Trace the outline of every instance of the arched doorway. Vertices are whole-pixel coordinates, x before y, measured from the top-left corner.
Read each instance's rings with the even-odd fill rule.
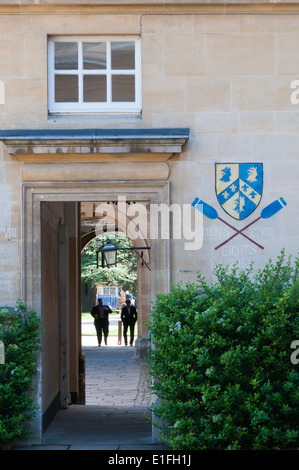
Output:
[[[149,229],[144,222],[149,219],[149,210],[150,202],[147,200],[137,202],[131,198],[126,197],[121,200],[121,205],[117,200],[100,203],[81,203],[81,254],[87,245],[97,237],[102,239],[102,244],[113,234],[117,234],[122,235],[130,241],[130,245],[124,245],[135,251],[137,281],[134,287],[134,297],[138,299],[138,338],[136,342],[136,356],[140,358],[144,356],[147,346],[146,338],[148,331],[144,322],[149,319],[149,314],[151,306],[151,287],[150,246],[149,239],[150,233]],[[132,214],[138,214],[136,221],[132,218]],[[93,263],[95,263],[96,257],[95,252]],[[130,286],[125,285],[125,291]]]
[[[133,246],[132,242],[126,234],[120,231],[112,232],[108,230],[104,234],[94,238],[85,245],[81,253],[81,282],[82,287],[81,291],[82,319],[82,344],[95,344],[95,330],[91,314],[91,310],[100,297],[104,304],[110,308],[109,319],[109,324],[108,345],[119,345],[123,344],[122,337],[122,324],[120,314],[127,296],[137,309],[137,256]],[[103,246],[107,246],[107,242],[118,248],[113,254],[116,263],[110,266],[102,266],[101,249]],[[84,219],[81,219],[81,234],[85,230],[90,228],[84,224]],[[134,334],[138,336],[137,323]],[[94,335],[94,339],[89,337]]]

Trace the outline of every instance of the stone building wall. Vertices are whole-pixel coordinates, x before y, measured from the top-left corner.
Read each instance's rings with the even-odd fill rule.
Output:
[[[182,2],[163,8],[154,1],[152,11],[133,4],[120,7],[118,14],[111,6],[111,12],[99,9],[103,2],[92,2],[96,9],[74,10],[74,5],[58,9],[44,5],[41,10],[30,2],[22,2],[30,9],[9,7],[10,1],[0,5],[0,43],[1,79],[5,86],[5,104],[0,105],[0,129],[112,128],[190,127],[190,138],[182,153],[169,160],[172,203],[190,204],[196,196],[217,208],[218,213],[224,215],[215,195],[215,162],[263,162],[264,180],[262,201],[253,216],[259,215],[262,208],[283,195],[288,205],[277,216],[252,226],[248,233],[264,247],[263,251],[240,235],[217,251],[216,246],[234,232],[218,220],[204,219],[204,241],[202,249],[195,254],[182,250],[182,240],[173,240],[172,280],[177,281],[195,277],[190,271],[202,269],[209,274],[215,262],[231,263],[239,259],[243,267],[253,258],[259,265],[285,247],[290,252],[296,252],[296,204],[297,186],[298,110],[291,100],[292,82],[298,78],[297,43],[299,32],[299,15],[273,9],[266,14],[259,14],[259,8],[270,2],[258,2],[253,13],[240,6],[246,2],[225,2],[234,5],[234,13],[221,14],[214,10],[199,10],[208,2],[195,2],[193,10]],[[140,36],[142,51],[142,115],[48,115],[47,90],[47,37],[60,34],[69,35],[119,35]],[[26,165],[9,156],[3,144],[1,150],[1,196],[2,212],[1,249],[5,251],[0,289],[4,303],[11,303],[20,293],[20,245],[22,224],[20,210],[22,171]],[[244,226],[229,219],[239,229]]]
[[[27,243],[29,222],[34,233],[36,201],[31,183],[43,185],[51,184],[49,200],[54,201],[55,183],[68,186],[74,192],[78,184],[79,203],[86,185],[94,187],[114,182],[113,192],[117,196],[117,188],[129,188],[143,196],[150,184],[162,193],[162,182],[169,193],[169,203],[190,206],[196,197],[207,204],[216,217],[203,216],[203,241],[200,249],[185,251],[184,226],[180,228],[183,236],[170,240],[168,255],[159,259],[159,275],[151,281],[152,291],[156,292],[163,278],[173,282],[195,280],[197,271],[201,269],[210,281],[215,263],[234,264],[237,260],[243,268],[253,260],[257,267],[276,257],[284,247],[287,253],[296,255],[298,250],[298,176],[299,120],[297,91],[299,76],[298,44],[299,36],[299,2],[255,1],[204,1],[142,2],[68,1],[12,1],[0,0],[0,130],[107,129],[137,129],[186,128],[190,130],[189,138],[182,150],[163,162],[156,161],[150,153],[137,154],[132,161],[131,155],[95,155],[93,160],[73,154],[66,157],[59,149],[32,162],[9,153],[7,146],[0,142],[0,305],[14,306],[17,298],[22,298],[30,282],[32,292],[40,287],[32,270],[30,279],[23,274],[38,254]],[[140,37],[141,43],[142,114],[110,114],[106,113],[50,115],[48,111],[48,39],[56,35],[119,37]],[[234,218],[225,211],[217,197],[216,164],[224,164],[231,172],[238,165],[250,164],[254,168],[262,168],[263,187],[259,194],[259,203],[245,219]],[[285,201],[279,211],[273,210],[268,218],[261,217],[263,209],[281,198]],[[150,283],[146,277],[146,294],[150,292]],[[235,233],[252,223],[243,233]],[[68,194],[61,199],[67,202]],[[87,199],[92,202],[92,192]]]

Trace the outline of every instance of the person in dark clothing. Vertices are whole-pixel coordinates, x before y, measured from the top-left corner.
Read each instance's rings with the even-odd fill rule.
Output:
[[[125,303],[126,303],[126,305],[122,307],[121,315],[121,319],[123,323],[123,328],[124,326],[123,332],[125,343],[126,346],[127,344],[127,336],[128,326],[130,329],[130,346],[134,345],[133,344],[134,338],[134,332],[135,324],[137,320],[137,311],[135,307],[136,306],[131,305],[131,302],[128,298]]]
[[[91,311],[91,314],[94,318],[94,324],[96,329],[98,342],[98,346],[101,346],[102,341],[102,337],[104,334],[104,341],[107,346],[107,341],[109,330],[109,313],[113,313],[109,306],[104,305],[102,300],[100,297],[98,300],[98,304],[94,306]]]

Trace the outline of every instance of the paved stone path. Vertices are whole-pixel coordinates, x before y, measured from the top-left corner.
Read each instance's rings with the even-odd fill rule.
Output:
[[[101,405],[116,407],[130,407],[142,406],[148,408],[151,404],[151,394],[147,383],[148,373],[148,367],[145,361],[134,359],[134,348],[129,346],[104,346],[98,347],[91,346],[83,348],[83,352],[86,356],[86,405]]]
[[[150,419],[151,392],[148,386],[148,367],[145,360],[135,360],[134,355],[134,347],[117,345],[117,337],[108,337],[108,346],[97,347],[96,336],[82,336],[83,353],[86,357],[86,405],[72,405],[66,410],[59,411],[44,434],[43,445],[26,447],[31,450],[152,450],[164,450],[168,448],[161,444],[153,444],[152,437],[152,426]]]

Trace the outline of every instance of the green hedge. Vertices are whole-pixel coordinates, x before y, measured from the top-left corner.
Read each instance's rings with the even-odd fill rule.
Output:
[[[33,403],[33,398],[30,394],[31,386],[36,369],[37,352],[40,348],[40,321],[35,312],[19,301],[14,312],[6,308],[0,310],[0,340],[4,343],[5,349],[5,363],[0,365],[0,449],[9,448],[13,444],[15,440],[23,438],[27,436],[26,422],[34,417],[35,410]]]
[[[169,295],[158,295],[152,313],[150,328],[154,347],[149,354],[149,363],[154,382],[152,389],[159,399],[153,410],[162,420],[161,435],[171,448],[179,450],[206,449],[299,449],[299,365],[291,364],[291,342],[299,339],[299,291],[298,260],[292,265],[290,259],[286,260],[283,252],[275,264],[271,261],[254,275],[252,267],[242,272],[235,265],[232,269],[218,265],[215,270],[216,282],[209,286],[200,273],[196,284],[189,284],[184,288],[180,285],[173,286]]]

